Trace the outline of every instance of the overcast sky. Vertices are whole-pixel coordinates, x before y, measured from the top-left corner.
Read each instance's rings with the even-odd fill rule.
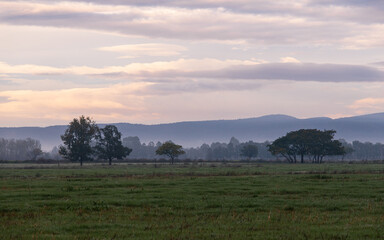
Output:
[[[150,124],[197,120],[228,119],[255,117],[270,114],[286,114],[301,118],[325,116],[335,118],[384,111],[384,0],[276,0],[272,1],[250,0],[176,0],[83,0],[61,1],[47,0],[25,1],[0,1],[0,126],[44,126],[67,123],[80,115],[90,116],[99,123],[125,122]]]

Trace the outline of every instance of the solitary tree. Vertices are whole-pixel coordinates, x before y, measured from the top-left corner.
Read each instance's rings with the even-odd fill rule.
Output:
[[[100,130],[97,136],[97,142],[96,149],[100,158],[104,159],[108,159],[110,166],[112,163],[112,159],[116,158],[117,159],[121,159],[127,156],[131,153],[132,149],[123,146],[122,143],[121,138],[121,134],[118,130],[116,126],[112,125],[106,125],[104,128],[100,129]]]
[[[73,121],[69,123],[69,125],[64,134],[61,138],[65,146],[60,145],[59,153],[66,159],[73,161],[80,161],[80,165],[82,166],[83,162],[92,159],[91,156],[94,151],[91,145],[92,141],[94,141],[98,132],[98,128],[95,122],[88,117],[81,116],[79,119],[73,119]]]
[[[171,141],[168,141],[164,143],[156,150],[156,154],[159,155],[165,155],[169,157],[172,165],[174,163],[174,159],[181,155],[185,153],[182,149],[182,146],[176,144]]]
[[[299,156],[302,164],[304,161],[304,156],[308,156],[315,163],[321,163],[324,156],[341,155],[345,153],[344,147],[342,146],[341,142],[337,140],[333,140],[334,134],[337,132],[333,130],[326,130],[322,131],[315,129],[301,129],[296,131],[292,131],[286,134],[286,135],[275,140],[272,144],[268,145],[269,151],[274,155],[281,155],[287,159],[290,163],[296,163],[296,157]]]
[[[249,143],[245,143],[245,145],[241,148],[240,152],[241,151],[240,155],[248,158],[249,159],[250,159],[257,156],[258,154],[258,147],[252,142],[247,142]]]

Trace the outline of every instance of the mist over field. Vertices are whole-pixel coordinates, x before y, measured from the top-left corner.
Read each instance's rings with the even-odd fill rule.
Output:
[[[357,140],[364,142],[384,142],[384,113],[378,113],[376,114],[364,115],[346,118],[333,119],[321,117],[317,118],[301,119],[285,115],[271,115],[255,118],[232,120],[200,121],[181,122],[175,123],[151,125],[120,123],[113,124],[117,126],[123,137],[136,136],[144,143],[171,140],[180,144],[186,147],[197,147],[204,143],[221,142],[229,142],[232,136],[244,142],[250,140],[258,142],[272,141],[290,131],[306,128],[309,129],[332,129],[337,131],[335,139],[343,139],[350,142]],[[18,139],[31,138],[40,140],[43,150],[50,150],[55,146],[62,144],[60,137],[68,126],[63,125],[62,126],[38,127],[4,128],[0,128],[0,135],[4,138],[13,138]]]

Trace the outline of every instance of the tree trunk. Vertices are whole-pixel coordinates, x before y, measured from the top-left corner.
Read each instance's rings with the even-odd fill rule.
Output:
[[[301,163],[304,163],[304,154],[301,154]]]
[[[290,156],[289,155],[281,154],[289,163],[292,163],[293,162]],[[277,161],[278,159],[278,154],[277,156]]]
[[[109,158],[109,165],[113,164],[112,163],[112,158]]]

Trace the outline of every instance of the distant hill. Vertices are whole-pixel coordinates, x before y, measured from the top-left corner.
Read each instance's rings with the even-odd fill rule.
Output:
[[[348,141],[359,140],[359,141],[384,142],[384,113],[371,114],[345,118],[334,119],[322,117],[317,118],[301,119],[285,115],[270,115],[254,118],[231,120],[195,121],[153,125],[149,125],[122,123],[115,123],[124,136],[138,136],[142,142],[155,141],[153,142],[170,140],[187,147],[198,146],[203,143],[220,142],[228,142],[232,136],[242,141],[246,141],[251,140],[260,142],[268,140],[273,140],[285,134],[289,131],[297,130],[302,128],[333,129],[337,131],[336,138],[342,138]],[[63,134],[67,126],[51,126],[49,127],[29,127],[7,128],[0,128],[0,137],[5,138],[13,138],[20,139],[29,137],[40,140],[45,150],[49,150],[54,146],[61,144],[60,135]]]

